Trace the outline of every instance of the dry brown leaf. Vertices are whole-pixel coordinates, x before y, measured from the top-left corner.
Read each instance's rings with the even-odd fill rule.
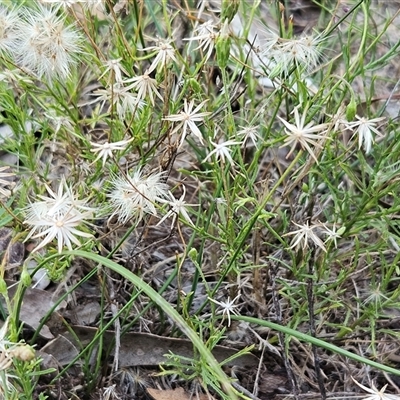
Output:
[[[78,349],[67,339],[64,336],[60,335],[51,341],[47,344],[41,349],[41,353],[46,353],[51,355],[58,361],[59,365],[64,366],[70,363],[79,353]]]
[[[191,396],[185,392],[183,388],[178,388],[174,390],[161,390],[149,388],[147,390],[151,397],[155,400],[190,400]]]
[[[148,388],[147,390],[148,394],[156,400],[190,400],[194,399],[199,400],[213,400],[214,398],[205,394],[200,393],[195,396],[189,394],[185,392],[183,388],[177,388],[174,390],[163,390]]]
[[[41,320],[55,304],[52,298],[52,294],[44,290],[33,288],[27,288],[25,291],[20,312],[20,321],[29,326],[35,330],[38,328]],[[6,280],[8,288],[8,294],[10,298],[13,298],[17,290],[18,284],[17,282]],[[40,331],[40,336],[49,339],[53,339],[54,336],[45,324]],[[6,306],[4,300],[0,300],[5,308]]]
[[[128,9],[128,0],[121,0],[114,5],[113,10],[114,8],[114,13],[118,14],[123,11],[127,11]]]
[[[107,19],[107,15],[105,14],[103,9],[101,5],[94,4],[93,6],[88,8],[89,13],[94,17],[96,17],[100,20],[105,20]],[[75,14],[80,21],[80,22],[85,23],[86,23],[86,17],[80,4],[74,4],[73,7]]]
[[[145,333],[127,333],[121,337],[119,356],[119,367],[143,366],[158,365],[167,361],[165,355],[170,353],[189,358],[194,358],[193,345],[188,339],[171,338]],[[80,342],[84,345],[90,342],[98,331],[97,328],[82,326],[71,326]],[[227,365],[240,367],[251,366],[257,366],[259,361],[257,357],[251,354],[245,354],[227,363]],[[221,362],[237,353],[238,350],[222,346],[215,346],[212,352],[217,361]],[[105,331],[103,338],[106,345],[110,345],[115,338],[115,331]],[[74,343],[72,335],[65,332],[62,333]]]
[[[24,260],[25,246],[22,242],[17,241],[15,242],[11,240],[13,236],[13,230],[3,226],[0,230],[0,253],[4,253],[4,255],[8,269],[16,266],[20,266]]]
[[[77,305],[71,310],[67,310],[63,313],[63,317],[69,319],[73,324],[80,325],[89,325],[87,326],[93,325],[101,311],[101,307],[100,303],[94,300],[90,300],[88,301]]]

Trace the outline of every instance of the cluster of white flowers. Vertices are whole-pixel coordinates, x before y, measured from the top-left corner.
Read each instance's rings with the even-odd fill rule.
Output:
[[[121,63],[122,58],[107,60],[104,64],[106,67],[99,77],[99,80],[108,73],[106,88],[97,90],[93,94],[98,97],[94,100],[86,103],[84,105],[100,102],[100,108],[103,108],[106,103],[110,104],[108,111],[114,106],[120,119],[126,119],[128,113],[132,114],[143,109],[146,104],[146,100],[149,99],[151,105],[155,106],[155,97],[157,97],[162,101],[164,100],[158,90],[158,85],[156,79],[150,77],[150,74],[159,67],[164,67],[171,61],[177,62],[175,55],[175,50],[170,43],[172,41],[165,41],[158,39],[156,45],[142,49],[142,51],[149,51],[154,50],[156,56],[147,70],[141,75],[130,77],[124,79],[123,74],[130,75]]]
[[[32,227],[26,239],[31,239],[43,238],[40,244],[38,244],[32,252],[39,250],[55,239],[57,239],[58,247],[58,252],[61,253],[65,244],[72,251],[72,243],[81,246],[80,241],[75,237],[92,238],[91,234],[82,231],[77,228],[88,220],[94,218],[95,209],[88,207],[85,200],[78,200],[70,187],[67,186],[64,179],[60,184],[56,194],[49,186],[45,186],[47,191],[50,196],[39,195],[40,200],[29,204],[24,210],[26,217],[24,223]]]
[[[345,230],[345,226],[337,230],[335,225],[331,228],[327,227],[326,225],[321,223],[315,224],[310,225],[308,221],[304,224],[298,224],[293,222],[299,229],[287,233],[282,236],[288,236],[293,235],[293,237],[290,248],[301,248],[304,250],[309,247],[309,243],[311,242],[325,252],[327,251],[325,244],[329,242],[333,243],[334,247],[337,248],[337,239],[340,239]],[[324,243],[319,236],[320,233],[327,237]]]
[[[99,80],[108,73],[107,83],[104,89],[99,89],[93,92],[96,99],[81,105],[86,105],[96,103],[100,103],[100,109],[102,109],[106,103],[110,104],[108,111],[109,113],[113,105],[115,107],[117,114],[120,119],[126,119],[128,113],[132,114],[143,109],[146,104],[147,97],[153,107],[155,104],[155,97],[164,100],[158,90],[158,86],[157,81],[149,76],[151,70],[146,70],[144,74],[139,76],[135,76],[125,79],[123,74],[130,75],[120,63],[121,59],[107,60],[105,64],[105,69],[99,77]],[[133,94],[132,90],[138,92]]]
[[[84,238],[92,238],[93,234],[77,229],[84,224],[88,224],[87,220],[94,219],[96,209],[89,207],[86,200],[79,200],[63,179],[55,193],[47,184],[45,186],[49,196],[39,195],[37,201],[31,203],[24,209],[25,219],[24,224],[30,226],[31,230],[25,240],[42,238],[42,240],[32,251],[32,253],[44,247],[55,239],[57,240],[58,253],[62,252],[64,245],[72,251],[72,243],[80,247],[81,243],[77,237]],[[160,221],[159,224],[171,216],[173,225],[180,214],[189,225],[194,226],[185,207],[185,187],[183,187],[183,195],[177,200],[168,190],[168,186],[162,181],[164,173],[159,173],[143,176],[142,171],[138,167],[132,174],[125,176],[115,175],[111,182],[112,188],[108,195],[109,201],[112,211],[110,218],[118,215],[118,222],[124,224],[133,218],[137,222],[147,214],[157,216],[157,203],[169,205],[170,209]]]
[[[291,149],[287,155],[287,159],[291,155],[298,145],[309,153],[314,160],[318,163],[318,158],[316,152],[310,145],[312,145],[316,148],[323,149],[323,145],[324,141],[329,140],[329,132],[336,130],[338,131],[348,129],[353,133],[352,138],[358,136],[358,149],[364,148],[365,154],[369,154],[372,150],[372,146],[375,140],[374,135],[382,136],[376,127],[377,123],[384,121],[384,117],[370,119],[356,115],[356,120],[349,122],[342,115],[334,116],[331,124],[326,123],[315,125],[313,121],[305,124],[307,116],[307,111],[306,109],[300,117],[298,106],[293,110],[294,118],[294,123],[291,123],[278,116],[278,119],[282,122],[285,127],[285,132],[287,136],[282,147],[287,145],[291,145]]]
[[[76,63],[76,57],[81,48],[81,37],[77,29],[71,25],[67,25],[64,18],[58,15],[58,9],[38,5],[34,8],[23,7],[17,10],[10,10],[4,7],[0,7],[0,52],[7,53],[19,67],[40,78],[44,77],[50,80],[54,78],[65,78],[70,75],[72,66]]]
[[[107,112],[111,112],[112,107],[115,107],[118,117],[123,121],[126,117],[127,113],[135,114],[135,112],[142,110],[145,104],[144,102],[139,99],[135,94],[131,92],[129,88],[120,83],[115,83],[109,86],[104,89],[97,89],[93,94],[98,97],[94,100],[84,104],[85,105],[91,104],[99,102],[100,104],[100,110],[104,107],[106,103],[110,103],[110,105]]]
[[[157,217],[157,204],[161,205],[163,204],[168,205],[169,209],[160,220],[157,225],[159,225],[168,218],[172,217],[172,222],[171,227],[174,225],[179,215],[185,220],[188,225],[194,226],[185,206],[194,206],[196,205],[186,204],[185,199],[186,189],[183,184],[183,195],[177,200],[168,189],[168,185],[163,182],[164,172],[144,176],[140,168],[138,168],[132,173],[125,176],[115,176],[112,180],[112,189],[108,195],[109,201],[113,212],[110,218],[114,216],[118,216],[118,222],[124,224],[131,219],[137,222],[143,218],[145,214],[150,214]]]

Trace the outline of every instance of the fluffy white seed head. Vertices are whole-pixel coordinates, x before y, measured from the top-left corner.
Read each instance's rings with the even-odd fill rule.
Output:
[[[52,9],[41,6],[36,9],[37,10],[25,8],[21,11],[21,21],[18,25],[18,40],[14,50],[17,64],[27,69],[39,77],[46,77],[49,81],[55,77],[60,78],[67,78],[70,74],[71,68],[76,62],[76,55],[81,49],[81,38],[79,32],[72,26],[67,26],[63,17],[57,15],[57,9]]]
[[[18,36],[17,33],[18,16],[16,12],[0,6],[0,53],[6,52],[11,54],[16,45],[16,41]]]
[[[145,213],[155,215],[157,214],[155,203],[168,196],[167,185],[162,182],[163,173],[158,173],[144,177],[138,168],[134,173],[128,176],[115,176],[112,181],[113,189],[108,195],[111,206],[113,210],[113,215],[118,215],[118,221],[125,224],[129,219],[133,217],[140,220]]]

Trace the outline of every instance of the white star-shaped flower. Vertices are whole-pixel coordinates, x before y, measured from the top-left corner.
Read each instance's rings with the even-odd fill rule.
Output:
[[[157,81],[149,76],[149,71],[146,71],[143,75],[130,78],[130,79],[125,80],[125,83],[131,83],[127,88],[128,90],[133,89],[137,90],[137,99],[144,100],[148,96],[150,100],[150,103],[155,106],[154,95],[158,97],[163,102],[163,98],[157,89]]]
[[[390,394],[386,394],[384,393],[386,389],[387,385],[387,384],[380,390],[377,389],[373,383],[372,384],[372,388],[369,388],[363,385],[358,382],[352,377],[352,380],[360,387],[365,391],[371,394],[366,397],[365,397],[361,400],[400,400],[400,396]]]
[[[312,121],[305,125],[306,116],[306,112],[300,117],[297,106],[294,110],[295,124],[290,123],[278,116],[279,120],[285,125],[285,132],[287,136],[284,141],[284,143],[281,147],[288,145],[292,146],[286,158],[288,158],[294,151],[297,145],[299,145],[309,153],[318,164],[318,160],[313,150],[310,146],[310,144],[322,149],[322,145],[317,140],[326,138],[325,132],[326,133],[328,124],[323,124],[315,125]]]
[[[334,222],[332,229],[328,227],[324,224],[322,224],[323,232],[327,237],[325,241],[325,243],[329,242],[333,242],[334,243],[334,247],[337,248],[337,239],[340,239],[342,234],[345,232],[345,227],[342,227],[338,229],[336,229],[336,225]]]
[[[314,244],[320,248],[325,252],[327,251],[323,242],[317,235],[313,230],[319,226],[315,225],[310,226],[308,221],[303,225],[292,222],[300,229],[285,234],[284,236],[294,235],[290,248],[295,248],[300,246],[304,251],[308,247],[308,243],[310,239]]]
[[[204,162],[211,158],[213,154],[217,160],[221,160],[223,164],[224,163],[228,160],[230,164],[233,164],[233,160],[231,154],[232,149],[228,146],[240,145],[242,143],[233,140],[229,140],[221,143],[215,143],[211,141],[212,145],[214,146],[214,150],[211,151],[203,161]]]
[[[237,136],[243,138],[242,141],[242,146],[245,146],[248,141],[251,141],[254,146],[258,149],[258,145],[259,143],[262,139],[258,133],[260,127],[256,126],[249,126],[245,127],[243,126],[239,126],[240,130],[237,132]]]
[[[241,296],[240,292],[233,300],[230,300],[230,299],[229,295],[228,298],[226,302],[221,301],[221,302],[208,297],[209,300],[218,305],[222,308],[218,313],[222,313],[223,317],[227,316],[228,322],[228,327],[230,327],[231,323],[231,313],[237,315],[237,312],[234,310],[240,305],[235,305],[235,303]]]
[[[369,154],[372,148],[374,142],[374,138],[373,134],[380,135],[382,134],[375,127],[378,122],[382,121],[386,118],[382,117],[372,119],[368,119],[364,117],[360,117],[356,115],[357,121],[347,122],[346,127],[354,132],[353,136],[358,134],[358,140],[359,150],[362,146],[366,154]]]
[[[105,69],[98,79],[100,80],[103,76],[109,73],[108,84],[109,85],[113,84],[114,82],[117,83],[121,84],[123,83],[123,79],[122,72],[126,74],[127,75],[129,75],[125,68],[124,68],[120,62],[123,58],[117,58],[119,59],[115,59],[107,60],[104,64],[106,68]]]
[[[184,200],[186,192],[185,186],[183,186],[183,192],[182,196],[177,200],[172,193],[168,192],[169,196],[171,200],[167,200],[161,199],[159,202],[169,204],[171,208],[170,209],[165,216],[161,219],[157,225],[161,224],[161,223],[172,215],[172,222],[171,227],[173,226],[179,214],[190,224],[188,225],[194,226],[194,225],[186,209],[187,206],[198,206],[193,204],[188,205]]]
[[[137,98],[137,96],[129,91],[129,90],[120,83],[116,83],[104,89],[99,89],[93,92],[93,95],[98,98],[82,104],[82,105],[88,105],[93,104],[99,102],[99,108],[101,109],[106,105],[104,104],[110,103],[108,110],[110,113],[114,106],[118,115],[121,120],[125,119],[128,112],[134,114],[134,113],[144,108],[145,102]]]
[[[207,21],[204,23],[199,25],[193,32],[198,34],[190,38],[186,38],[183,40],[190,41],[197,40],[200,45],[193,50],[201,49],[206,55],[205,58],[207,61],[210,57],[215,46],[216,41],[219,36],[219,32],[216,26],[213,21]]]
[[[194,108],[194,100],[192,100],[188,103],[186,99],[184,99],[184,105],[183,109],[180,113],[167,116],[162,119],[174,122],[179,122],[179,123],[172,132],[175,132],[181,128],[182,128],[182,133],[179,147],[183,144],[184,140],[187,135],[189,131],[195,135],[199,140],[201,144],[204,144],[201,132],[197,126],[195,122],[202,122],[204,118],[210,114],[210,112],[199,112],[204,105],[208,100],[201,102],[198,106]]]
[[[175,55],[175,50],[171,44],[172,40],[163,40],[159,39],[156,45],[141,49],[145,51],[155,50],[157,54],[155,58],[148,69],[148,73],[149,73],[156,69],[159,65],[163,67],[163,66],[167,65],[170,60],[171,60],[177,63],[178,62]]]
[[[125,150],[127,145],[134,139],[130,139],[128,140],[124,140],[116,142],[110,143],[107,140],[105,143],[101,144],[90,142],[91,144],[94,148],[90,150],[91,152],[98,153],[97,157],[96,158],[93,162],[95,162],[101,158],[102,158],[102,164],[104,168],[106,162],[108,158],[112,157],[112,152],[115,151],[120,150]]]
[[[66,185],[63,179],[56,194],[46,184],[46,188],[51,197],[43,196],[39,196],[42,201],[33,202],[24,209],[26,217],[24,223],[33,227],[25,240],[31,239],[42,238],[40,243],[32,252],[42,248],[55,239],[57,239],[58,247],[58,252],[61,254],[64,244],[72,251],[72,244],[81,245],[80,241],[75,237],[92,238],[91,234],[82,231],[77,228],[85,223],[87,219],[93,218],[94,210],[86,205],[85,200],[77,200],[70,187]]]

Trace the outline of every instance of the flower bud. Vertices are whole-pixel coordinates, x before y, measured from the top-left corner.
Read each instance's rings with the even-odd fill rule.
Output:
[[[191,259],[189,260],[196,261],[198,254],[198,253],[197,249],[193,248],[191,248],[188,253],[188,257]]]
[[[350,122],[354,120],[356,113],[357,105],[354,99],[352,98],[346,108],[346,118],[348,122]]]
[[[2,295],[6,295],[7,293],[7,285],[4,279],[4,278],[1,277],[0,280],[0,294]]]
[[[31,284],[31,278],[30,274],[27,269],[27,268],[24,267],[22,271],[20,279],[22,283],[25,287],[29,287]]]
[[[193,91],[194,93],[199,94],[203,92],[201,86],[197,80],[193,78],[190,78],[188,81],[188,83],[190,87]]]
[[[338,229],[337,234],[339,236],[343,235],[345,233],[346,229],[345,225],[344,227],[343,225],[342,227]]]
[[[215,45],[218,65],[221,69],[225,69],[228,63],[230,53],[230,49],[231,41],[228,30],[229,24],[227,20],[226,20],[223,25],[220,32],[218,37],[217,37]]]
[[[30,346],[26,344],[21,344],[16,347],[10,351],[11,355],[19,360],[27,362],[33,360],[35,357],[35,353],[34,349]]]
[[[228,23],[232,21],[238,10],[240,4],[240,0],[222,0],[221,7],[221,21],[229,20],[228,21]]]

